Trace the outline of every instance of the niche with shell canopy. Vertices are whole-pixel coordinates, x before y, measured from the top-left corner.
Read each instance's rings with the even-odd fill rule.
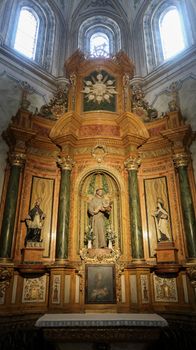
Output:
[[[115,249],[121,249],[122,239],[120,232],[121,223],[120,189],[117,183],[113,176],[108,172],[99,170],[95,170],[86,176],[82,181],[80,186],[79,195],[78,215],[79,237],[79,248],[82,249],[87,243],[88,237],[89,239],[90,229],[92,229],[92,219],[88,212],[89,204],[95,195],[97,189],[102,189],[105,203],[110,203],[111,207],[111,210],[109,214],[104,216],[105,224],[106,239],[107,243],[110,238],[112,239],[113,245]],[[92,240],[93,242],[93,233],[92,231]],[[92,249],[94,246],[92,242]]]

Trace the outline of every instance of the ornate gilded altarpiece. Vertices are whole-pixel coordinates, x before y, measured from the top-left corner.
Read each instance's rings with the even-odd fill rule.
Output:
[[[131,82],[134,74],[134,65],[124,52],[120,52],[114,57],[106,59],[88,59],[78,50],[65,64],[67,85],[60,89],[48,105],[43,105],[39,113],[33,114],[23,107],[18,112],[3,135],[10,149],[7,166],[0,213],[1,232],[0,241],[0,308],[2,313],[33,312],[128,312],[190,311],[195,309],[195,291],[196,241],[194,233],[195,184],[189,149],[194,134],[177,110],[160,117],[153,111],[149,109],[136,108],[137,101],[135,89],[133,106]],[[94,217],[100,211],[100,220],[96,221]],[[99,208],[95,208],[96,200],[100,201]],[[139,115],[132,113],[139,109]],[[102,283],[108,284],[106,290]],[[35,202],[39,209],[35,210]],[[36,211],[36,221],[33,215]]]

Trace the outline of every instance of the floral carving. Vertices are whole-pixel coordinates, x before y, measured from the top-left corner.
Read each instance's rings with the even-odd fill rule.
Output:
[[[158,116],[157,110],[149,106],[149,103],[144,99],[145,95],[140,85],[138,84],[134,84],[136,85],[132,85],[132,109],[134,113],[141,117],[144,122],[148,122],[152,120],[157,118]]]
[[[7,288],[9,287],[10,281],[12,277],[12,273],[6,269],[1,267],[0,270],[0,297],[3,297]]]
[[[85,95],[85,96],[88,100],[89,101],[97,102],[99,104],[105,101],[110,102],[111,97],[117,93],[114,85],[115,81],[110,79],[109,79],[107,75],[103,76],[100,72],[95,76],[97,77],[91,76],[91,80],[88,80],[84,81],[85,85],[86,85],[82,91]]]
[[[67,113],[68,99],[68,94],[67,96],[68,91],[68,87],[66,86],[61,86],[61,88],[60,86],[52,99],[51,99],[49,103],[42,106],[40,110],[41,117],[42,116],[43,116],[49,119],[53,119],[56,120],[60,118],[66,111]]]
[[[191,284],[195,289],[196,287],[196,265],[194,265],[187,269],[187,271]]]

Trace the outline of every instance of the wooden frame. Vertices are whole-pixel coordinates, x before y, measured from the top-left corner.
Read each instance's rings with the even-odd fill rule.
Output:
[[[115,266],[110,264],[106,265],[96,265],[86,265],[85,282],[85,300],[86,304],[108,304],[108,303],[112,304],[116,303],[116,299],[115,276]]]

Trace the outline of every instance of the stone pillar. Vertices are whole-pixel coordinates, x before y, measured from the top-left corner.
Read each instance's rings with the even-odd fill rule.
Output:
[[[181,202],[183,217],[185,233],[186,237],[187,245],[188,258],[192,259],[196,259],[196,223],[193,203],[190,186],[188,175],[187,167],[190,159],[188,155],[184,153],[180,154],[176,154],[174,157],[174,163],[177,169],[178,169],[179,179],[180,188]]]
[[[142,229],[141,216],[140,201],[139,196],[138,183],[137,172],[140,164],[140,160],[138,158],[130,157],[129,158],[125,163],[125,167],[127,168],[128,172],[129,199],[130,224],[131,235],[131,239],[132,253],[133,260],[143,260],[144,258],[143,241]]]
[[[71,171],[73,164],[72,160],[69,156],[66,158],[59,158],[58,163],[61,168],[61,179],[59,197],[58,219],[57,224],[56,250],[56,260],[64,260],[68,258],[68,247],[69,229],[69,225],[70,203],[70,179]]]
[[[0,258],[10,259],[11,257],[12,244],[14,231],[15,220],[17,205],[19,187],[20,173],[25,161],[25,154],[21,153],[12,153],[9,158],[9,161],[11,165],[10,174],[8,184],[6,197],[4,210],[2,224],[0,240]]]

